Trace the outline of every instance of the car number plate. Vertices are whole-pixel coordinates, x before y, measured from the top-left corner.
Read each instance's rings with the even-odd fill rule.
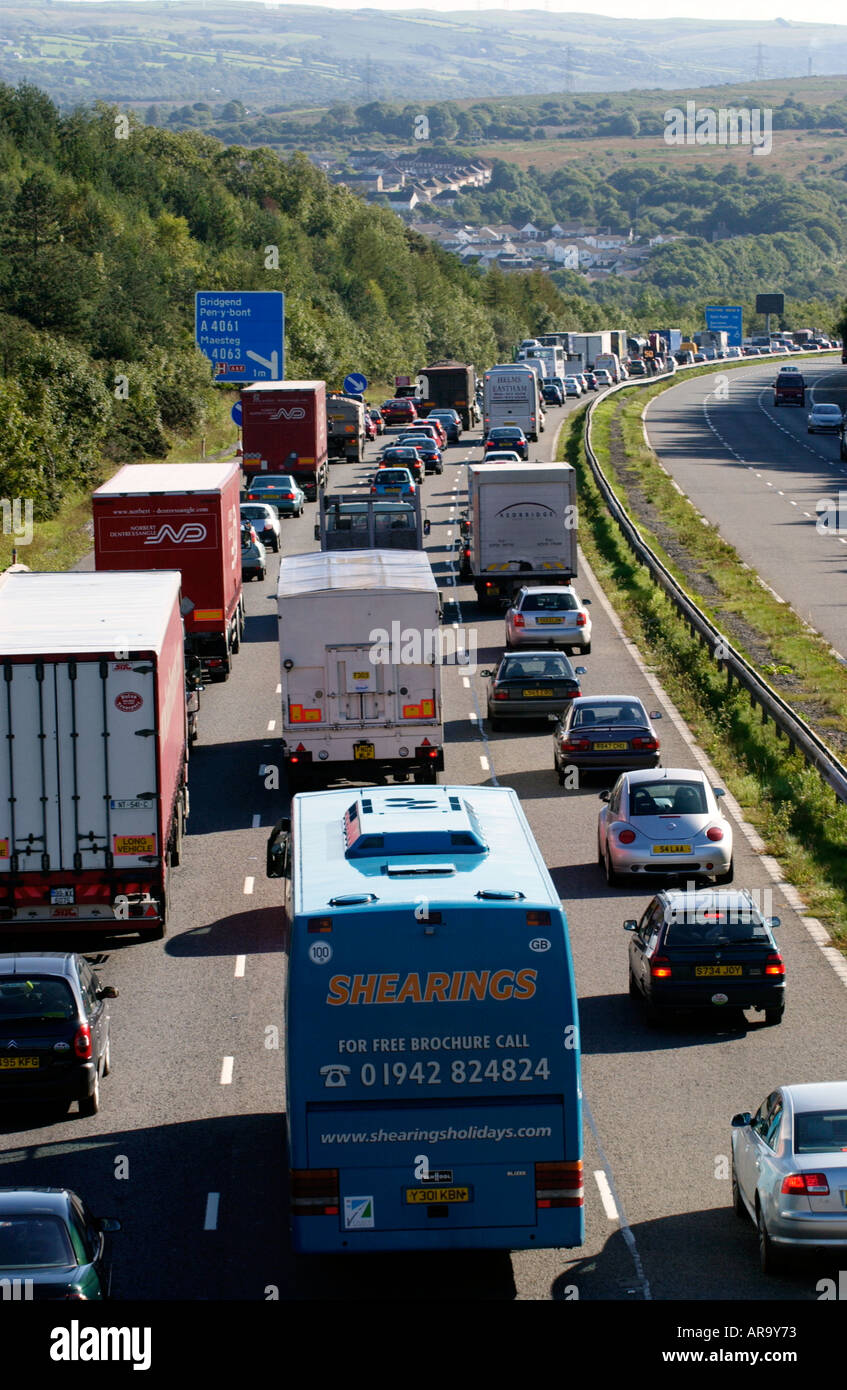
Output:
[[[64,906],[73,904],[75,900],[75,889],[72,887],[55,887],[50,890],[50,900],[51,904]],[[113,808],[116,803],[112,802]]]
[[[406,1204],[432,1204],[467,1203],[471,1201],[471,1189],[467,1187],[435,1187],[431,1188],[420,1188],[406,1189]]]
[[[692,846],[689,844],[675,844],[671,845],[654,845],[651,850],[652,854],[671,854],[692,853]]]
[[[548,697],[554,696],[554,690],[551,688],[523,688],[522,695],[527,698]]]
[[[26,1070],[39,1068],[39,1058],[36,1056],[22,1056],[18,1057],[0,1057],[0,1069],[15,1069]]]
[[[354,760],[360,760],[375,759],[375,745],[371,743],[359,743],[354,745]]]
[[[600,751],[612,751],[625,750],[629,746],[627,742],[598,742],[593,745],[595,750]]]
[[[713,965],[711,966],[695,966],[695,977],[708,977],[741,976],[744,968],[740,965]]]
[[[544,616],[536,618],[537,624],[554,625],[561,625],[563,621],[562,618],[555,616]]]

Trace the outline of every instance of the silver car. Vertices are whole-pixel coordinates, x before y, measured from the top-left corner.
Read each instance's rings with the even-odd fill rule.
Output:
[[[656,768],[622,773],[612,790],[599,794],[604,804],[598,816],[597,855],[610,886],[617,886],[633,877],[658,874],[666,876],[711,877],[717,885],[733,882],[733,834],[730,822],[724,817],[717,801],[726,792],[710,786],[702,770],[675,768]]]
[[[548,644],[570,649],[571,653],[589,654],[591,650],[591,620],[586,610],[591,600],[581,601],[572,586],[527,586],[519,590],[505,616],[505,644],[507,648],[524,647],[537,647]]]
[[[807,433],[822,432],[831,432],[836,433],[840,432],[843,416],[840,407],[833,403],[815,403],[808,416],[807,427]]]
[[[732,1201],[738,1217],[749,1217],[757,1224],[761,1269],[768,1275],[783,1270],[791,1254],[810,1247],[841,1252],[847,1248],[847,1081],[782,1086],[767,1096],[753,1117],[748,1111],[732,1118]]]

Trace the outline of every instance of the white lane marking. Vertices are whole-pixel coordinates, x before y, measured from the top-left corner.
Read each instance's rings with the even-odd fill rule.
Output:
[[[281,684],[277,684],[276,689],[276,694],[281,694]]]
[[[593,1175],[597,1184],[605,1213],[609,1220],[618,1220],[619,1215],[609,1182],[603,1170],[595,1170]]]
[[[488,758],[484,755],[480,755],[480,763],[483,771],[490,771],[490,766]]]
[[[258,828],[261,822],[261,817],[260,813],[254,813],[252,820],[252,828]]]
[[[234,1056],[223,1056],[220,1080],[220,1085],[227,1085],[231,1084],[233,1071],[234,1060]]]
[[[234,978],[243,978],[245,974],[246,964],[246,955],[242,954],[236,957]]]
[[[478,722],[479,715],[474,711],[470,711],[468,714],[468,718],[470,722],[474,723]]]
[[[246,876],[244,882],[243,891],[245,895],[252,895],[254,890],[255,878],[252,876]]]
[[[276,724],[276,720],[269,720],[267,727],[267,731],[270,732],[274,730]]]
[[[207,1200],[204,1221],[204,1230],[210,1231],[216,1230],[217,1226],[220,1198],[220,1194],[216,1192],[210,1192],[207,1196]]]
[[[466,689],[470,689],[470,681],[468,677],[464,676],[463,675],[462,680],[463,687]]]
[[[646,1301],[652,1301],[652,1295],[649,1283],[646,1277],[635,1237],[625,1215],[622,1204],[616,1195],[614,1179],[600,1139],[593,1113],[587,1098],[583,1097],[583,1113],[592,1132],[603,1167],[603,1172],[615,1203],[622,1236],[629,1250],[642,1298]]]

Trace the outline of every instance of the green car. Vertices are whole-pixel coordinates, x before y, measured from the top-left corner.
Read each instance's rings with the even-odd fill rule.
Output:
[[[14,1291],[20,1287],[20,1298],[38,1300],[104,1300],[110,1295],[111,1265],[107,1257],[106,1234],[120,1230],[120,1223],[114,1219],[94,1217],[82,1199],[70,1190],[59,1188],[0,1188],[0,1279]]]

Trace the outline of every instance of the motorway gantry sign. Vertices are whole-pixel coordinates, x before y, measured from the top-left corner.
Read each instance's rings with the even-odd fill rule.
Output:
[[[280,291],[235,291],[213,290],[197,292],[195,296],[195,335],[198,348],[210,360],[215,380],[246,383],[284,379],[284,294]]]
[[[741,346],[743,334],[743,306],[706,306],[705,311],[705,320],[706,328],[713,332],[726,331],[728,335],[728,346]]]

